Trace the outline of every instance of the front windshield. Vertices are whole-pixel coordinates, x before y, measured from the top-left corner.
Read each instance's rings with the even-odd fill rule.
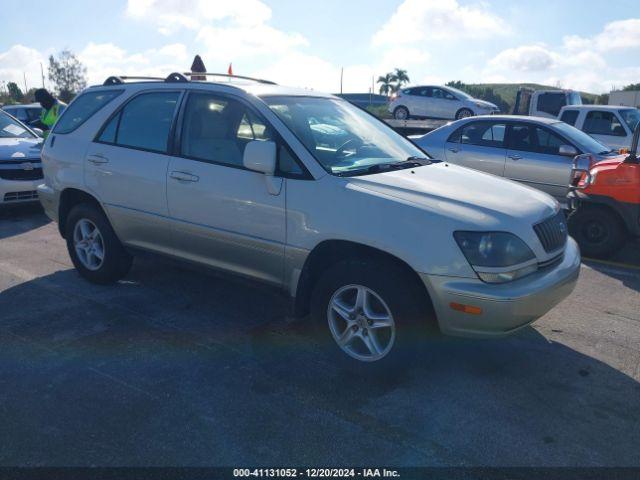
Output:
[[[32,134],[18,122],[11,118],[10,116],[3,112],[0,112],[0,138],[34,138],[34,135]]]
[[[262,98],[273,111],[299,139],[328,173],[339,175],[362,170],[378,165],[407,161],[415,157],[426,158],[425,154],[410,142],[370,115],[346,101],[330,98],[291,96],[267,96]]]
[[[626,109],[624,110],[620,110],[620,114],[625,122],[629,127],[631,131],[634,131],[636,127],[640,121],[640,111],[637,109]]]
[[[599,142],[589,135],[574,127],[563,122],[553,123],[553,127],[557,129],[572,141],[576,143],[579,148],[585,153],[600,154],[607,153],[612,150]]]

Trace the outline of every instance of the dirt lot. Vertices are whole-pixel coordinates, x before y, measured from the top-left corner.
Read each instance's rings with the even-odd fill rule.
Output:
[[[0,212],[0,466],[142,465],[177,466],[317,465],[328,466],[379,464],[401,466],[552,466],[640,466],[640,268],[586,261],[575,293],[533,326],[508,339],[482,342],[438,337],[426,343],[418,364],[408,366],[390,381],[350,376],[338,370],[324,353],[326,346],[303,333],[302,325],[287,318],[285,301],[264,288],[156,259],[138,259],[127,279],[112,287],[90,285],[75,273],[56,229],[36,207]],[[614,260],[640,264],[637,243]]]

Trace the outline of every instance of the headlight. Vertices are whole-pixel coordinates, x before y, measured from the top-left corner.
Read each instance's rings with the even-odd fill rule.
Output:
[[[474,103],[476,107],[484,109],[490,109],[491,107],[489,105],[478,102],[476,102]]]
[[[459,231],[454,233],[454,237],[466,258],[478,275],[480,279],[488,283],[501,283],[511,281],[529,274],[537,270],[537,262],[534,253],[521,239],[511,233],[503,232],[485,232]]]

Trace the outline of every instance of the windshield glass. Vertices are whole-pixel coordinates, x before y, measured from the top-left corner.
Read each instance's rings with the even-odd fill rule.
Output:
[[[452,93],[462,98],[469,99],[473,98],[468,94],[462,91],[452,87],[447,87],[449,86],[445,87]]]
[[[631,131],[634,131],[636,127],[640,121],[640,111],[637,109],[627,109],[625,110],[620,110],[620,114],[625,122],[629,127]]]
[[[4,112],[0,112],[0,138],[34,138],[34,135],[32,134],[18,122],[14,120]]]
[[[584,153],[601,154],[607,153],[612,150],[599,142],[589,135],[574,127],[563,122],[553,123],[553,127],[555,128],[575,143]]]
[[[275,113],[297,137],[328,172],[334,174],[343,174],[364,169],[380,164],[403,162],[414,157],[427,158],[425,154],[409,141],[367,113],[352,105],[347,101],[329,98],[290,96],[270,96],[262,98]]]
[[[569,96],[568,101],[569,99],[568,105],[582,105],[582,100],[581,95],[577,92],[570,92],[568,96]]]

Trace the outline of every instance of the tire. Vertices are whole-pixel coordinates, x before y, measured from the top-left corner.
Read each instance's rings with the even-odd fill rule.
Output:
[[[408,120],[410,117],[409,111],[406,107],[402,106],[401,106],[394,108],[393,114],[394,118],[400,120]]]
[[[132,257],[126,251],[118,239],[106,216],[97,206],[85,203],[77,205],[69,212],[65,227],[65,237],[69,254],[76,269],[82,277],[93,283],[100,284],[107,284],[115,282],[124,277],[130,269],[132,264]]]
[[[456,112],[455,119],[458,120],[469,117],[474,116],[474,115],[473,111],[467,108],[462,108]]]
[[[330,361],[352,370],[377,372],[401,369],[408,370],[416,353],[423,347],[427,334],[433,332],[434,318],[425,292],[405,271],[390,261],[358,260],[342,261],[328,268],[318,281],[311,298],[311,315],[318,333],[323,339],[323,344],[329,344]],[[343,315],[349,311],[354,312],[360,287],[363,288],[367,299],[364,315],[352,313],[348,322]],[[336,339],[345,334],[351,339],[342,348]],[[385,306],[390,314],[390,320],[377,320],[383,317]],[[341,304],[342,315],[334,308],[335,304]],[[377,345],[377,354],[371,350],[370,345]],[[382,327],[386,323],[391,323],[392,327]],[[352,331],[347,335],[347,329]]]
[[[603,207],[583,206],[569,216],[568,222],[569,232],[579,245],[583,255],[588,257],[603,258],[609,257],[623,246],[627,239],[627,231],[622,221],[614,211]]]

